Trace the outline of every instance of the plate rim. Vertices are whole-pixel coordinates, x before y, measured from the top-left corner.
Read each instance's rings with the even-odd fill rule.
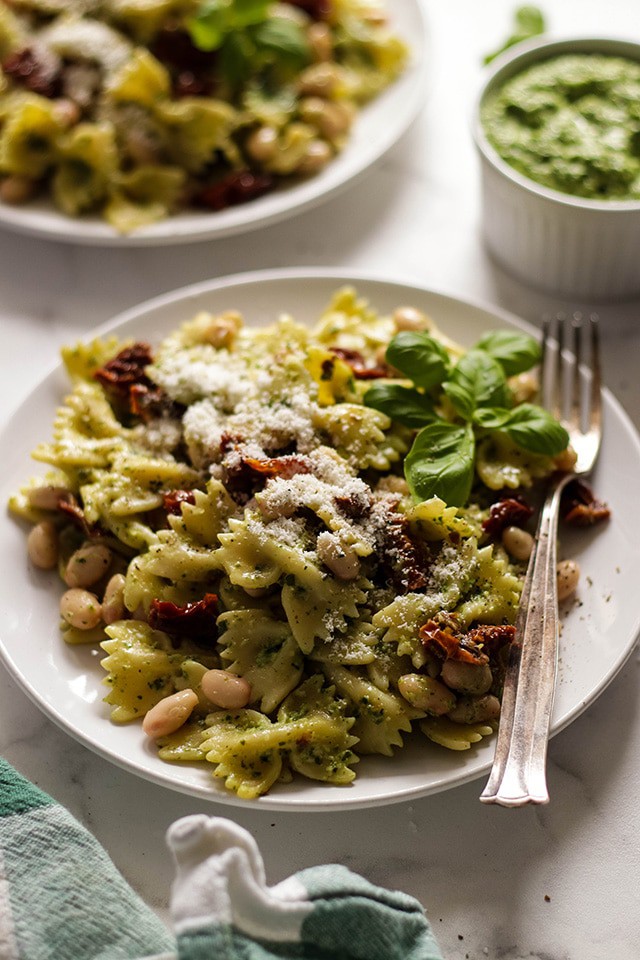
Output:
[[[418,35],[404,38],[411,44],[409,64],[406,71],[358,112],[374,111],[386,94],[392,97],[395,84],[404,82],[407,89],[398,106],[392,113],[393,122],[358,161],[350,140],[335,160],[354,158],[345,172],[330,163],[321,173],[298,184],[289,185],[248,203],[212,212],[184,211],[128,234],[119,234],[106,222],[96,217],[84,219],[67,217],[48,204],[20,207],[0,203],[0,228],[42,240],[96,247],[139,248],[186,244],[235,236],[279,223],[321,205],[324,201],[336,196],[370,172],[409,130],[427,101],[429,90],[428,79],[431,69],[429,22],[424,4],[419,0],[401,0],[407,12],[419,27]],[[293,202],[275,202],[278,197],[293,198]],[[194,230],[191,220],[198,224]]]
[[[123,758],[70,723],[15,666],[0,632],[0,659],[10,675],[43,714],[83,746],[130,774],[175,791],[209,802],[241,807],[245,809],[294,813],[344,811],[407,802],[455,788],[485,776],[491,767],[490,759],[466,771],[463,766],[454,777],[442,776],[427,787],[411,786],[383,796],[349,798],[347,794],[328,794],[327,800],[299,800],[267,794],[253,801],[246,801],[227,791],[213,795],[208,786],[174,781],[170,775],[171,766],[150,771],[136,765],[134,760]],[[211,293],[265,283],[294,282],[317,279],[337,284],[370,284],[407,291],[416,291],[446,301],[451,305],[484,312],[508,325],[536,334],[540,332],[535,326],[512,312],[479,298],[465,297],[407,278],[385,275],[371,270],[299,266],[241,272],[185,285],[145,300],[123,311],[96,327],[87,329],[78,339],[85,340],[105,335],[133,322],[149,313]],[[586,698],[578,701],[564,717],[553,724],[550,736],[554,737],[591,706],[618,675],[632,654],[640,632],[640,604],[636,611],[631,636],[612,665]],[[7,411],[0,424],[0,450],[15,419],[37,391],[54,386],[62,373],[62,362],[57,362],[34,384],[25,398]],[[640,435],[623,407],[606,387],[603,393],[627,440],[631,441],[640,459]],[[372,300],[376,294],[364,292]]]

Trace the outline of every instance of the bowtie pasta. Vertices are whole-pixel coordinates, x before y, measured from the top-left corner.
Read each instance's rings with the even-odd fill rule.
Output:
[[[402,73],[408,54],[404,44],[392,31],[377,0],[296,0],[274,3],[269,0],[231,0],[225,3],[202,0],[0,0],[0,201],[19,205],[38,195],[48,197],[66,215],[98,214],[123,234],[186,208],[214,211],[256,198],[283,183],[317,174],[346,145],[357,111]]]
[[[471,495],[456,506],[437,496],[413,497],[402,471],[417,430],[362,402],[371,388],[408,389],[405,379],[389,365],[387,347],[399,328],[427,339],[446,365],[466,355],[417,310],[403,308],[382,317],[350,287],[338,291],[314,327],[302,326],[286,313],[265,328],[245,326],[239,313],[197,314],[152,349],[148,344],[102,339],[63,350],[63,360],[74,387],[56,414],[52,440],[37,447],[33,457],[49,467],[12,498],[12,511],[30,522],[29,555],[35,566],[58,570],[67,588],[61,600],[62,634],[67,644],[100,643],[113,723],[141,720],[164,760],[206,763],[239,797],[252,799],[296,774],[333,784],[349,784],[362,754],[392,755],[407,736],[421,737],[458,751],[495,731],[505,664],[520,595],[530,507],[505,486],[522,488],[558,466],[552,457],[517,448],[500,432],[488,455],[486,429],[478,446]],[[510,554],[499,537],[506,524],[520,536]],[[525,385],[521,377],[511,379],[512,402],[517,405]],[[440,410],[452,427],[457,416],[439,397]]]

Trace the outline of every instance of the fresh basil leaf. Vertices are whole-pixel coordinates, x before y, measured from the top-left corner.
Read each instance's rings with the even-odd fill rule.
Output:
[[[239,88],[251,75],[255,60],[256,48],[247,30],[227,34],[220,47],[218,64],[221,74],[233,90]]]
[[[392,419],[410,428],[417,428],[436,418],[435,412],[431,400],[415,389],[403,387],[397,384],[377,383],[368,390],[363,399],[365,404],[384,413]]]
[[[193,43],[198,49],[205,51],[212,51],[219,48],[227,31],[226,5],[218,0],[211,0],[211,2],[204,3],[195,15],[186,20],[186,27]]]
[[[527,451],[550,456],[557,455],[565,449],[569,442],[569,436],[565,428],[545,409],[539,406],[525,403],[518,406],[509,411],[488,411],[486,416],[478,413],[477,421],[484,427],[490,429],[497,429],[507,434],[518,446]]]
[[[450,379],[443,384],[444,393],[448,396],[458,413],[466,419],[470,419],[477,407],[490,406],[506,407],[508,400],[508,392],[505,376],[501,367],[489,354],[482,350],[472,349],[460,359],[451,374]]]
[[[390,342],[386,352],[386,358],[389,364],[412,380],[416,386],[428,389],[442,382],[449,373],[450,365],[449,357],[443,346],[427,333],[419,331],[404,331],[397,334]]]
[[[452,506],[462,506],[468,501],[474,476],[474,464],[475,444],[473,431],[470,425],[458,425],[439,420],[425,426],[418,434],[404,464],[405,476],[413,497],[421,501],[436,496]]]
[[[297,23],[284,17],[273,16],[259,25],[254,34],[258,46],[275,52],[281,57],[298,66],[302,66],[310,60],[310,48],[303,29]]]
[[[484,57],[484,63],[488,64],[504,51],[517,44],[534,36],[544,33],[546,28],[544,15],[537,6],[527,5],[519,8],[515,11],[513,22],[513,33],[502,43],[498,49]]]
[[[202,0],[195,14],[186,20],[186,27],[195,46],[204,51],[212,51],[220,48],[225,37],[235,31],[260,23],[266,19],[270,0]]]
[[[502,367],[506,376],[512,376],[530,369],[541,361],[541,349],[539,344],[534,338],[522,333],[509,331],[491,331],[481,338],[473,348],[485,351],[497,361]]]
[[[475,401],[473,396],[469,391],[466,386],[450,381],[445,381],[443,388],[444,392],[449,399],[457,414],[467,421],[469,421],[473,418],[475,407]]]
[[[477,409],[473,416],[474,422],[485,429],[492,430],[496,430],[501,429],[503,425],[507,423],[512,415],[513,409],[494,407],[486,407]]]

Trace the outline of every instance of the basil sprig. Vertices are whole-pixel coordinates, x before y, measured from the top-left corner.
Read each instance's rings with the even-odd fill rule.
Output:
[[[270,71],[284,80],[311,61],[310,47],[303,28],[291,19],[272,13],[272,4],[267,0],[201,0],[196,12],[184,22],[194,45],[199,49],[208,52],[217,52],[219,70],[230,85],[236,88],[253,76]]]
[[[540,347],[534,339],[518,332],[494,331],[486,334],[454,364],[442,344],[425,332],[402,332],[392,339],[386,352],[386,361],[413,383],[411,388],[397,383],[378,381],[364,395],[364,402],[405,426],[419,430],[404,464],[406,478],[413,496],[420,501],[436,495],[454,507],[464,505],[469,497],[474,477],[477,438],[497,432],[504,433],[520,448],[531,453],[553,456],[565,449],[569,441],[568,433],[555,418],[542,407],[527,402],[513,407],[507,377],[524,372],[540,362]]]

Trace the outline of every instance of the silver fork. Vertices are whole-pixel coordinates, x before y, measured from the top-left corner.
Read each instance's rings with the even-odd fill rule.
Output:
[[[552,476],[541,512],[533,550],[527,571],[506,673],[495,756],[489,779],[479,800],[509,807],[547,803],[549,798],[546,780],[546,756],[557,669],[558,631],[558,605],[556,576],[558,515],[562,490],[571,479],[588,475],[596,462],[601,442],[601,376],[597,319],[592,316],[585,325],[577,314],[572,321],[573,361],[565,355],[565,322],[558,319],[556,357],[553,363],[551,340],[553,332],[551,320],[544,324],[541,366],[541,400],[563,422],[577,456],[573,471]],[[585,375],[583,341],[588,328],[591,347],[590,381]],[[570,400],[568,414],[564,415],[567,396]]]

